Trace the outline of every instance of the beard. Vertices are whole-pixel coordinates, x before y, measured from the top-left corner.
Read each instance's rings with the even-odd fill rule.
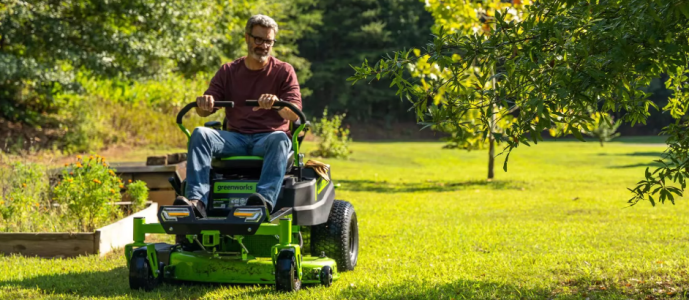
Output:
[[[263,49],[259,47],[255,47],[252,49],[250,49],[249,53],[251,57],[255,59],[261,63],[265,63],[269,57],[270,55],[270,50],[266,49]]]

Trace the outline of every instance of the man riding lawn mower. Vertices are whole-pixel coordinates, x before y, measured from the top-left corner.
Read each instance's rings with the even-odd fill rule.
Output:
[[[301,109],[301,94],[293,66],[270,56],[278,25],[268,16],[257,15],[250,18],[246,27],[245,37],[249,55],[222,66],[212,79],[207,91],[193,103],[186,105],[177,116],[176,122],[189,139],[188,149],[187,174],[185,182],[170,181],[179,195],[172,206],[162,206],[158,213],[158,223],[145,224],[141,218],[134,219],[134,242],[125,247],[131,288],[150,290],[161,281],[187,281],[229,283],[274,284],[279,291],[296,291],[303,284],[320,283],[328,286],[339,277],[339,272],[353,270],[358,258],[358,225],[353,206],[346,201],[334,200],[334,186],[330,179],[329,166],[316,161],[305,162],[299,150],[308,123]],[[207,122],[204,127],[195,128],[192,135],[182,124],[183,116],[194,107],[199,115],[207,116],[224,107],[226,111],[225,122]],[[175,245],[163,243],[145,243],[146,233],[172,234],[177,236]],[[304,242],[311,244],[304,252]]]

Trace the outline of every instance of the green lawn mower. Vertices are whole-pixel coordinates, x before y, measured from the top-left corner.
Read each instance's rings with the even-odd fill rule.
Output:
[[[263,158],[250,156],[213,158],[210,173],[212,189],[209,193],[206,218],[197,218],[192,207],[175,205],[159,207],[157,223],[147,223],[141,218],[134,219],[134,243],[125,246],[125,255],[128,263],[130,288],[150,291],[161,282],[194,282],[244,284],[275,284],[277,291],[296,291],[304,284],[322,284],[329,287],[339,276],[339,272],[353,270],[357,263],[358,253],[358,229],[356,213],[350,202],[335,200],[335,185],[304,165],[304,155],[298,152],[303,138],[298,136],[308,125],[304,114],[293,104],[286,102],[275,102],[275,107],[287,107],[299,116],[299,120],[291,124],[293,150],[289,155],[287,170],[274,212],[269,213],[264,206],[246,206],[241,202],[255,191],[263,163]],[[146,234],[168,234],[178,236],[176,244],[145,242]],[[189,139],[190,133],[182,124],[183,116],[197,104],[191,102],[178,113],[176,122]],[[185,183],[171,178],[170,182],[178,195],[184,195]],[[217,101],[215,107],[234,107],[232,101]],[[216,121],[204,125],[219,130],[224,125]],[[245,105],[258,107],[258,102],[249,100]]]

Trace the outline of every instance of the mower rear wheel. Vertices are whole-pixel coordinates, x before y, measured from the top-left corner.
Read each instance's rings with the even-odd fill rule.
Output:
[[[300,290],[301,282],[298,277],[296,265],[296,259],[293,251],[286,249],[280,252],[276,261],[275,279],[277,291],[291,292]]]
[[[158,281],[153,276],[153,271],[148,260],[146,256],[146,250],[142,251],[135,251],[132,256],[129,267],[129,284],[131,289],[143,289],[146,291],[151,291],[157,285]]]
[[[339,200],[335,200],[331,209],[327,223],[314,226],[311,229],[311,255],[317,256],[323,253],[328,257],[333,258],[337,263],[337,271],[340,272],[354,270],[358,259],[358,243],[359,239],[357,218],[352,204],[346,201]]]

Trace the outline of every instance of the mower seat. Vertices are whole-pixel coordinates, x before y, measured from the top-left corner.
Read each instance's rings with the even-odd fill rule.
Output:
[[[231,157],[216,158],[212,159],[211,165],[214,170],[220,173],[238,173],[240,174],[249,172],[251,173],[260,172],[263,166],[263,157],[257,156],[229,156]],[[287,160],[286,171],[289,172],[294,162],[294,152],[290,151]]]

